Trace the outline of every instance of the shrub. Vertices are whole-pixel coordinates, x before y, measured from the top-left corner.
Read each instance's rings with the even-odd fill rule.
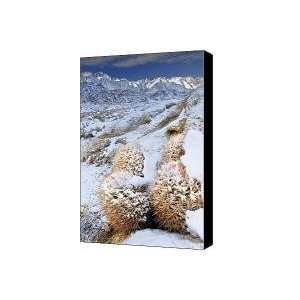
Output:
[[[81,241],[86,242],[106,242],[110,238],[111,234],[111,229],[100,210],[95,210],[91,209],[88,205],[81,205],[80,212],[80,237]]]
[[[138,119],[136,123],[141,125],[146,124],[147,124],[151,123],[152,119],[151,118],[148,114],[145,114],[143,115],[139,118]]]
[[[106,148],[110,145],[111,141],[108,139],[97,138],[89,145],[88,145],[86,149],[82,151],[81,160],[82,161],[91,164],[99,165],[103,163],[106,163],[110,162],[111,157],[111,153],[106,150],[105,148]]]
[[[186,120],[187,122],[186,118],[184,118],[180,120],[173,125],[169,126],[166,131],[167,135],[170,136],[176,134],[183,133],[186,127]]]

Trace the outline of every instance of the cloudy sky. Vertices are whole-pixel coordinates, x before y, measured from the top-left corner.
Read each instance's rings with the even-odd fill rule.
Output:
[[[108,74],[113,77],[126,78],[130,80],[135,80],[145,78],[151,79],[160,76],[170,77],[175,76],[203,76],[203,51],[189,51],[187,52],[176,52],[149,54],[127,55],[116,56],[96,57],[91,57],[81,58],[80,61],[81,72],[96,72],[101,71]]]

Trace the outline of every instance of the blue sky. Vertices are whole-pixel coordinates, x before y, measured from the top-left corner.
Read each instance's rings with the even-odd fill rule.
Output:
[[[94,57],[86,57],[80,59],[80,64],[81,72],[96,72],[101,71],[113,77],[124,78],[131,80],[136,80],[144,78],[148,78],[150,79],[161,76],[169,77],[176,76],[203,76],[203,51],[187,51],[185,52],[175,52],[148,54],[126,55],[116,56]]]

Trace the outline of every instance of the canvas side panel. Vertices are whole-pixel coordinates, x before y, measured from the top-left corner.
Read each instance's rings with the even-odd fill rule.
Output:
[[[213,244],[213,57],[209,52],[204,52],[204,249],[205,249]]]

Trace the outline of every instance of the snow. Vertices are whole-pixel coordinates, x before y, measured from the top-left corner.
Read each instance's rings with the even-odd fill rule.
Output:
[[[151,89],[151,88],[157,84],[157,83],[161,81],[161,78],[158,78],[150,82],[147,86],[147,88]]]
[[[161,152],[162,149],[166,138],[162,130],[158,131],[143,137],[139,139],[139,143],[141,144],[143,150],[144,158],[145,156],[143,175],[144,173],[144,179],[149,182],[152,182],[154,178],[156,171],[157,165],[160,160]]]
[[[152,151],[153,148],[147,148],[149,149],[145,149],[144,153],[145,159],[144,163],[144,167],[143,171],[144,177],[145,180],[150,183],[153,179],[156,172],[156,168],[157,164],[160,159],[160,151]]]
[[[103,188],[116,188],[114,189],[123,188],[127,188],[143,186],[143,185],[147,184],[147,182],[144,178],[137,176],[132,175],[129,173],[125,171],[118,171],[120,172],[115,172],[111,175],[109,180],[106,180],[104,186],[103,184]]]
[[[203,134],[201,131],[194,129],[189,129],[185,137],[184,142],[185,155],[181,157],[181,160],[186,167],[187,172],[190,178],[197,178],[203,185],[203,172],[204,150],[204,139]]]
[[[204,210],[205,209],[201,208],[193,211],[187,211],[186,216],[186,224],[188,228],[188,230],[193,236],[200,237],[202,241],[203,239],[204,241]]]
[[[124,241],[123,244],[128,245],[141,245],[150,246],[167,247],[180,248],[187,249],[185,248],[198,249],[203,249],[203,243],[198,239],[191,239],[182,235],[177,233],[173,233],[157,229],[146,229],[137,231]]]
[[[89,165],[85,163],[81,163],[81,203],[82,205],[86,204],[90,206],[97,205],[99,204],[96,194],[97,189],[100,184],[101,176],[105,168],[101,167],[96,167],[92,165]]]
[[[181,79],[180,77],[172,77],[174,78],[170,78],[169,81],[170,82],[177,83],[175,84],[181,85],[182,84]]]
[[[94,120],[89,120],[82,122],[82,126],[81,126],[87,133],[91,133],[95,131],[98,132],[96,131],[102,130],[105,126],[105,124],[97,119],[92,119]]]
[[[106,184],[116,184],[124,187],[129,186],[148,185],[153,182],[161,156],[162,149],[166,142],[166,128],[174,124],[185,117],[190,121],[184,143],[186,153],[182,158],[182,162],[186,165],[189,176],[202,179],[203,167],[203,134],[194,128],[193,123],[197,124],[199,116],[202,116],[203,102],[191,101],[191,105],[178,116],[176,104],[183,99],[193,91],[193,100],[198,99],[203,93],[203,88],[199,86],[199,79],[189,77],[159,78],[150,80],[144,79],[132,82],[122,79],[111,78],[105,74],[99,73],[97,83],[93,78],[94,74],[82,74],[87,83],[81,85],[82,90],[81,103],[81,126],[86,135],[91,132],[95,137],[116,132],[115,136],[108,137],[112,143],[105,149],[109,153],[118,147],[117,139],[124,138],[129,143],[138,143],[145,157],[143,173],[145,178],[120,173],[116,175],[116,180]],[[201,236],[201,214],[189,211],[186,216],[186,222],[191,233],[196,238],[188,238],[184,235],[157,229],[146,229],[135,232],[125,240],[123,244],[184,248],[203,249],[203,244],[197,236]],[[81,163],[81,205],[86,207],[92,220],[100,219],[101,223],[105,224],[105,220],[102,214],[99,196],[97,190],[104,181],[104,177],[110,173],[112,167],[108,164],[103,164],[99,167]],[[88,138],[81,138],[81,148],[88,146],[92,139]],[[140,119],[144,115],[149,117],[152,122],[139,124]],[[92,236],[87,232],[88,241],[92,241]],[[99,81],[103,82],[104,89],[100,88]],[[162,87],[166,93],[159,94]],[[163,125],[165,120],[169,120],[167,125]],[[126,91],[123,96],[120,90]],[[192,89],[198,87],[199,91]],[[158,96],[152,96],[158,92]],[[182,92],[184,86],[186,91]],[[90,98],[95,99],[90,102]]]
[[[83,72],[80,74],[84,77],[88,77],[92,75],[92,73],[90,72]]]
[[[136,82],[129,82],[129,85],[135,87],[135,88],[139,86],[138,85]]]
[[[184,84],[185,88],[190,89],[191,88],[190,84],[189,84],[186,82],[182,83]]]

